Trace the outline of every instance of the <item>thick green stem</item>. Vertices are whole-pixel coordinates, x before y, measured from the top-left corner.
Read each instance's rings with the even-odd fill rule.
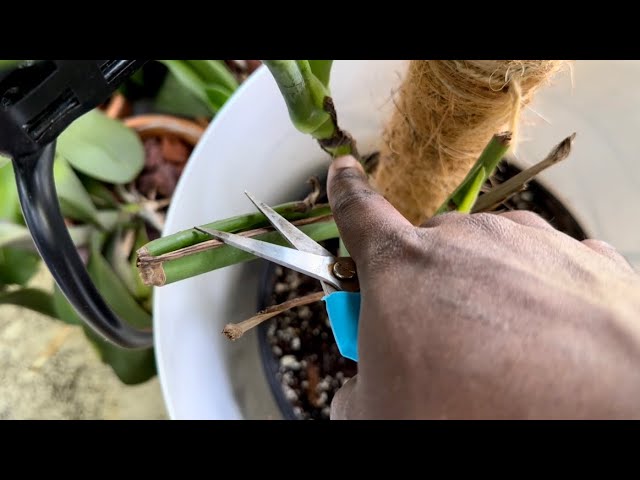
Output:
[[[323,108],[323,98],[329,95],[328,91],[319,80],[311,81],[314,77],[308,62],[291,60],[263,60],[264,64],[271,72],[283,96],[289,112],[290,117],[295,127],[301,132],[310,134],[317,139],[330,138],[333,133],[330,115]]]
[[[462,207],[462,211],[470,211],[475,203],[480,192],[480,188],[482,184],[478,185],[479,178],[483,177],[483,180],[490,177],[499,163],[510,148],[511,144],[511,132],[502,132],[493,136],[481,154],[477,161],[467,174],[465,178],[438,210],[436,214],[443,213],[452,210],[458,210]]]
[[[223,245],[217,248],[204,251],[163,263],[157,267],[163,269],[164,285],[239,263],[257,258],[246,252],[227,245]],[[300,230],[318,242],[338,237],[338,228],[333,220],[301,226]],[[280,245],[288,246],[287,241],[276,231],[252,237],[257,239]]]
[[[332,68],[333,60],[308,60],[309,65],[312,71],[315,76],[325,87],[329,88],[331,68]]]
[[[355,143],[350,135],[339,128],[336,113],[328,86],[331,65],[331,61],[283,60],[262,60],[271,72],[284,98],[293,124],[300,132],[309,134],[316,139],[321,147],[333,157],[349,154],[359,158]]]
[[[184,248],[210,239],[210,236],[192,229],[188,229],[155,240],[148,243],[137,252],[141,254],[157,256]],[[263,214],[258,212],[233,217],[202,225],[202,227],[233,233],[268,226],[269,222]],[[322,204],[309,208],[308,203],[301,201],[285,203],[272,208],[289,221],[305,218],[316,217],[330,214],[330,206]]]

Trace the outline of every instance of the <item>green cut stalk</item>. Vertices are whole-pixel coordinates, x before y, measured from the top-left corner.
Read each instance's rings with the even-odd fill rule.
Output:
[[[218,248],[207,250],[162,263],[165,279],[164,285],[169,284],[235,264],[255,259],[257,257],[238,249],[227,245],[223,245]],[[316,241],[322,241],[338,237],[338,229],[333,219],[328,221],[300,226],[300,230]],[[288,247],[287,241],[276,231],[258,235],[253,238]]]
[[[138,254],[157,256],[171,252],[208,240],[212,237],[192,229],[187,229],[149,242],[145,246],[138,250]],[[243,231],[270,225],[269,220],[261,213],[257,212],[237,216],[202,225],[204,227],[231,233],[237,233]],[[290,221],[306,218],[325,216],[331,213],[330,207],[325,204],[320,204],[311,208],[303,201],[285,203],[274,207],[275,211],[285,218]]]
[[[479,194],[482,183],[478,184],[480,177],[489,178],[494,172],[497,166],[509,149],[511,145],[512,132],[502,132],[493,136],[474,165],[460,184],[435,213],[438,214],[453,210],[461,211],[461,207],[466,211],[471,211]],[[481,174],[484,169],[484,175]]]

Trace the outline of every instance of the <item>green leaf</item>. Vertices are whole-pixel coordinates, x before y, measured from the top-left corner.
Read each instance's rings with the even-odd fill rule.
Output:
[[[101,338],[89,327],[83,321],[66,299],[57,286],[55,286],[53,296],[54,309],[58,319],[66,323],[74,325],[81,325],[86,336],[103,362],[111,367],[114,372],[123,383],[131,385],[141,383],[156,375],[156,367],[153,349],[139,350],[126,350],[115,346]]]
[[[83,324],[85,334],[95,347],[98,352],[103,363],[108,364],[123,383],[129,385],[133,385],[142,383],[154,377],[157,373],[155,361],[155,356],[153,348],[141,350],[125,350],[105,341],[87,326]]]
[[[0,169],[12,160],[8,157],[1,155],[0,156]]]
[[[25,285],[33,276],[38,271],[40,260],[38,253],[32,251],[16,248],[5,247],[0,249],[0,284],[14,284]]]
[[[204,87],[205,92],[207,96],[210,107],[216,112],[225,104],[232,94],[232,92],[224,87],[219,86],[215,85],[210,85]]]
[[[97,214],[97,219],[100,225],[103,230],[108,232],[114,230],[119,223],[123,221],[131,215],[126,214],[119,210],[100,210]]]
[[[0,219],[19,224],[24,224],[20,206],[13,168],[13,165],[10,163],[0,167]]]
[[[152,322],[151,317],[133,298],[101,253],[95,246],[91,249],[91,252],[87,269],[96,286],[112,309],[125,321],[136,327],[150,327]]]
[[[120,184],[127,183],[135,179],[144,167],[144,149],[142,143],[136,134],[119,121],[111,119],[98,110],[94,109],[73,122],[59,137],[57,145],[57,152],[61,155],[77,170],[99,180]]]
[[[141,278],[137,265],[137,250],[139,249],[149,242],[149,240],[145,224],[141,223],[139,226],[136,233],[136,239],[134,245],[134,247],[129,260],[130,266],[135,282],[135,292],[134,294],[138,300],[146,300],[150,298],[152,294],[152,287],[145,285]],[[144,308],[151,312],[151,308]]]
[[[22,288],[20,289],[4,293],[0,293],[0,305],[5,304],[11,304],[32,310],[42,314],[47,315],[53,318],[58,318],[57,313],[54,307],[53,296],[49,293],[43,290],[35,288]]]
[[[107,303],[122,320],[138,328],[150,327],[152,323],[151,316],[134,300],[100,252],[94,248],[91,253],[88,266],[88,272]],[[155,361],[152,349],[144,350],[126,350],[116,347],[100,338],[92,331],[85,327],[85,333],[92,340],[99,351],[103,362],[109,364],[121,380],[128,385],[143,382],[155,375]]]
[[[217,60],[185,60],[184,62],[200,77],[205,84],[212,85],[218,85],[224,87],[232,92],[238,87],[238,83],[231,72],[224,63],[223,61]]]
[[[130,350],[117,347],[103,339],[87,326],[56,287],[54,291],[54,305],[58,317],[67,323],[82,325],[86,336],[95,348],[102,361],[110,366],[122,382],[126,384],[136,384],[141,383],[155,376],[156,372],[155,358],[153,349],[139,350]],[[105,237],[104,234],[94,237],[87,271],[107,303],[122,320],[138,327],[147,327],[151,325],[151,316],[135,302],[126,289],[121,284],[119,279],[101,254],[99,248]]]
[[[32,62],[32,60],[0,60],[0,70],[8,69],[12,69],[22,65],[24,65]]]
[[[89,195],[79,179],[64,157],[56,155],[53,168],[55,185],[62,213],[66,217],[91,223],[98,225],[97,211]]]
[[[116,197],[112,191],[102,182],[81,173],[78,173],[78,177],[82,183],[95,206],[99,208],[107,208],[114,209],[118,207],[118,202]]]
[[[122,283],[127,289],[130,294],[135,297],[136,293],[136,283],[134,273],[130,268],[129,259],[131,254],[131,250],[125,250],[125,239],[127,232],[131,232],[130,235],[135,235],[135,231],[119,227],[111,237],[104,250],[104,255],[109,264],[117,275]],[[130,247],[132,250],[135,237],[130,238]]]
[[[68,324],[75,325],[83,325],[83,321],[70,304],[58,286],[54,283],[54,288],[52,296],[52,302],[56,317],[60,320]]]
[[[91,237],[94,231],[94,227],[90,225],[78,225],[76,226],[68,227],[68,231],[72,240],[73,244],[77,247],[88,245]]]
[[[329,87],[330,80],[330,76],[333,60],[308,60],[310,68],[312,72],[315,76],[325,87]]]
[[[206,99],[200,98],[187,88],[170,72],[169,72],[154,101],[154,106],[158,111],[168,113],[190,117],[212,117],[213,112]]]
[[[0,220],[0,247],[17,247],[25,249],[35,249],[29,230],[24,226]]]
[[[161,62],[166,66],[179,82],[185,88],[198,98],[207,103],[207,98],[204,89],[205,83],[199,75],[185,61],[179,60],[162,60]]]

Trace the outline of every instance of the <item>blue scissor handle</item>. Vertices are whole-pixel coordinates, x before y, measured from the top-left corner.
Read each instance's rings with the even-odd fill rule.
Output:
[[[357,341],[358,337],[358,327],[360,308],[361,296],[359,292],[336,291],[322,298],[325,302],[332,330],[341,355],[354,361],[358,361]]]

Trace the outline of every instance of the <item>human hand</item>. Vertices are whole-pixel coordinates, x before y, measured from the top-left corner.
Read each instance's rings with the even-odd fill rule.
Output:
[[[597,240],[578,241],[558,231],[534,213],[518,211],[499,214],[446,214],[435,217],[421,228],[414,227],[368,185],[365,173],[353,157],[334,159],[328,178],[329,200],[343,240],[357,266],[361,292],[358,375],[346,383],[332,401],[332,419],[387,418],[475,419],[482,418],[640,418],[640,277],[614,248]]]

